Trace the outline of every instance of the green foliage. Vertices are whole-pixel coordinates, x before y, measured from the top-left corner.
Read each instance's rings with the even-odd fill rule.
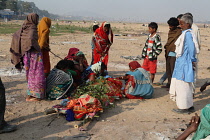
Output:
[[[84,27],[73,25],[59,25],[57,22],[55,26],[52,26],[50,35],[54,36],[59,35],[61,35],[65,33],[71,33],[80,32],[89,33],[93,32],[91,30],[91,28]]]
[[[15,33],[20,27],[20,25],[14,24],[0,24],[0,34],[8,34]]]
[[[108,93],[109,90],[106,85],[106,80],[102,77],[98,78],[100,79],[96,79],[93,83],[92,81],[87,83],[84,84],[86,85],[79,86],[73,96],[73,98],[79,98],[81,95],[86,94],[87,94],[93,97],[98,99],[102,104],[103,107],[107,106],[105,105],[109,100],[108,94],[107,96],[106,93]]]

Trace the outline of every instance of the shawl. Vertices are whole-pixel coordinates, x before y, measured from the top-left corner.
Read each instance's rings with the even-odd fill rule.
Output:
[[[68,55],[64,58],[66,59],[71,60],[73,60],[74,56],[75,57],[79,50],[78,48],[70,48],[69,51]]]
[[[196,132],[195,135],[194,135],[192,140],[198,140],[203,139],[210,135],[210,104],[207,104],[201,111],[200,119],[200,123]]]
[[[199,52],[199,47],[196,39],[194,33],[193,35],[192,30],[188,29],[184,31],[183,31],[181,35],[179,37],[175,43],[176,47],[175,53],[176,51],[176,56],[177,58],[181,56],[183,53],[184,45],[184,41],[186,32],[188,32],[189,31],[192,35],[193,41],[195,45],[196,54],[200,53]]]
[[[175,43],[175,42],[181,34],[182,33],[180,28],[177,28],[173,30],[169,30],[167,43],[166,43],[164,47],[166,51],[166,58],[168,56],[169,52],[175,52],[176,47],[174,43]]]
[[[133,61],[129,63],[129,67],[134,70],[141,67],[141,66],[137,61]]]
[[[95,73],[98,74],[101,70],[101,66],[102,62],[98,62],[96,63],[91,66],[91,70]]]
[[[39,36],[38,41],[39,45],[41,49],[46,48],[44,47],[48,48],[49,46],[49,35],[50,31],[49,29],[51,25],[51,19],[47,17],[43,17],[38,25],[38,38]]]
[[[25,53],[26,52],[33,48],[34,49],[38,51],[40,51],[40,46],[39,48],[38,41],[37,26],[39,17],[37,14],[33,13],[32,13],[28,15],[26,20],[24,22],[22,26],[18,31],[13,34],[13,36],[11,44],[10,52],[12,53],[11,62],[16,66],[20,65],[21,60],[23,56]]]

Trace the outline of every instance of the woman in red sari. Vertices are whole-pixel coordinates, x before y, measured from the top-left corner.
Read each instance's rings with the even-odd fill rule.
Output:
[[[108,61],[108,55],[109,49],[113,42],[113,34],[112,32],[110,23],[106,22],[103,22],[100,28],[98,28],[95,32],[95,40],[94,44],[95,42],[94,55],[94,60],[93,64],[98,63],[96,62],[102,61],[107,67]]]

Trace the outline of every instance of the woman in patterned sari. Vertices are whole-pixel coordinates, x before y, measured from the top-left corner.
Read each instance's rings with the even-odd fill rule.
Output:
[[[74,64],[72,61],[68,60],[62,60],[60,61],[59,61],[54,69],[52,69],[46,81],[47,85],[46,92],[47,99],[53,100],[61,98],[65,95],[69,96],[66,94],[70,93],[69,90],[70,92],[73,88],[73,79],[71,74],[69,70],[73,68]]]
[[[44,68],[43,64],[41,51],[39,46],[38,43],[38,37],[37,28],[39,17],[36,13],[32,13],[27,16],[27,17],[20,30],[17,31],[13,36],[10,51],[12,54],[12,58],[11,62],[14,64],[17,69],[22,70],[23,66],[25,67],[26,73],[26,77],[28,85],[27,95],[26,101],[38,101],[45,98],[45,85]]]
[[[112,46],[113,40],[113,35],[110,23],[107,22],[103,22],[100,28],[98,28],[95,32],[95,38],[94,43],[95,43],[94,47],[95,45],[94,52],[94,59],[93,64],[98,63],[96,62],[102,61],[107,67],[108,63],[108,54],[111,44]]]
[[[123,80],[127,80],[126,82],[125,89],[124,91],[127,98],[132,99],[147,99],[152,98],[152,97],[154,90],[152,85],[151,82],[148,72],[142,68],[141,69],[141,65],[136,61],[133,61],[129,63],[129,65],[130,71],[125,74],[127,75],[119,77],[119,79]]]

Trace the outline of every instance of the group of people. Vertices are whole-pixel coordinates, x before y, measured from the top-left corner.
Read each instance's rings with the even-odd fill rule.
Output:
[[[194,112],[193,99],[193,94],[196,80],[197,68],[197,60],[200,47],[200,37],[198,28],[193,22],[193,17],[191,13],[187,13],[183,14],[180,14],[177,18],[173,17],[168,20],[169,29],[167,42],[164,46],[165,51],[166,67],[166,72],[163,77],[165,77],[169,80],[166,86],[162,86],[162,88],[168,88],[170,95],[171,99],[176,102],[178,109],[174,109],[171,111],[178,113],[189,113]],[[142,52],[142,58],[144,58],[143,66],[142,67],[146,70],[150,72],[152,83],[154,79],[157,67],[157,56],[161,53],[162,49],[161,41],[160,40],[160,36],[156,33],[158,26],[156,23],[153,22],[148,25],[150,34],[146,42]],[[162,83],[154,83],[154,85],[161,85]]]
[[[20,72],[24,68],[26,71],[26,76],[28,87],[26,101],[39,101],[43,99],[49,99],[51,100],[60,99],[67,96],[71,96],[77,87],[82,84],[87,82],[92,81],[101,76],[106,78],[109,77],[107,69],[108,63],[109,49],[113,42],[113,34],[110,23],[104,21],[99,28],[98,24],[93,25],[93,34],[91,42],[92,50],[92,60],[90,66],[88,63],[83,52],[76,48],[70,48],[67,56],[62,61],[61,59],[51,71],[49,52],[50,52],[49,41],[49,37],[51,22],[50,18],[44,17],[39,21],[39,16],[34,13],[28,15],[21,28],[13,36],[10,51],[12,55],[11,61]],[[194,111],[193,100],[194,84],[197,68],[197,54],[199,53],[200,45],[200,39],[198,29],[196,32],[196,26],[193,22],[193,16],[189,13],[178,15],[178,18],[173,17],[168,20],[169,30],[167,42],[164,47],[165,48],[166,68],[166,73],[168,81],[166,88],[170,88],[169,93],[172,100],[176,101],[178,109],[173,109],[174,112],[181,113],[190,113]],[[117,77],[115,79],[125,80],[125,86],[123,92],[125,96],[130,99],[151,99],[154,92],[153,84],[157,68],[157,62],[158,56],[162,51],[162,47],[160,35],[157,34],[158,24],[152,21],[148,26],[149,34],[142,52],[142,57],[144,60],[142,66],[136,61],[130,62],[128,66],[130,70],[123,76]],[[5,93],[3,84],[0,81],[0,87],[2,90],[0,97],[0,125],[0,132],[8,132],[13,131],[17,128],[8,124],[4,121],[5,101]]]

